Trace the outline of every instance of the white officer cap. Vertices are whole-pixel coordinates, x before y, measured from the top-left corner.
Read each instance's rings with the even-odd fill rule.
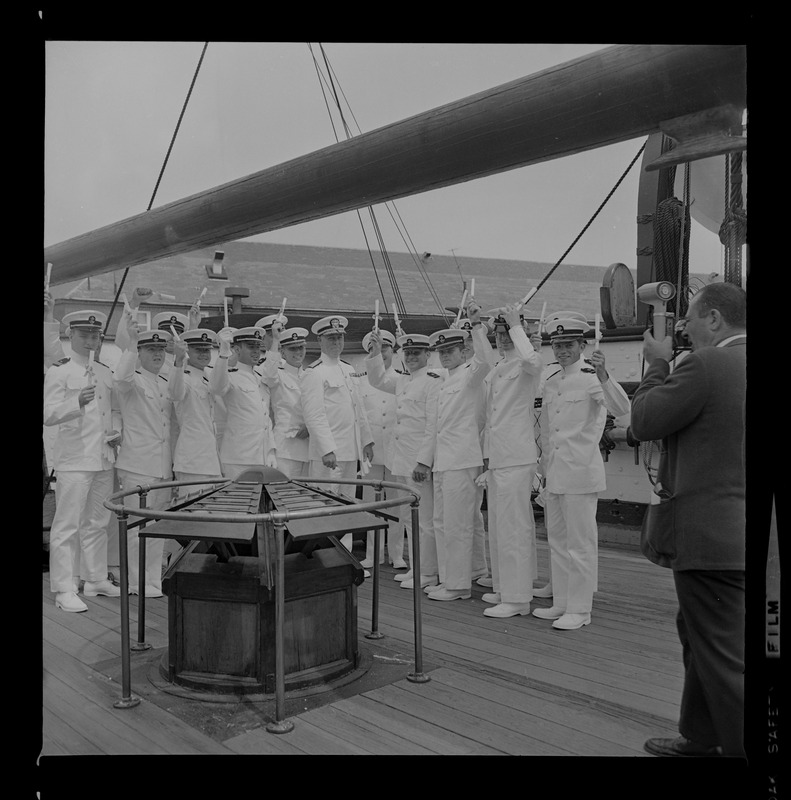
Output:
[[[218,337],[216,333],[209,329],[194,329],[180,333],[180,338],[189,345],[198,346],[204,345],[211,347],[218,341]]]
[[[137,345],[139,347],[146,345],[160,346],[165,347],[168,342],[172,340],[172,335],[169,331],[162,329],[150,329],[139,333]]]
[[[295,327],[281,331],[280,342],[281,348],[296,345],[301,345],[306,343],[306,339],[308,335],[308,330],[301,327]]]
[[[234,330],[232,334],[232,343],[236,344],[244,342],[263,342],[264,332],[262,328],[256,326],[252,326]]]
[[[285,326],[289,320],[286,315],[273,314],[261,318],[255,323],[255,327],[263,328],[265,331],[269,331],[276,320],[281,322]]]
[[[396,340],[394,335],[388,331],[380,329],[379,333],[380,333],[384,344],[389,344],[392,348],[396,348]],[[367,353],[370,349],[371,333],[369,333],[362,339],[362,347]]]
[[[464,346],[466,340],[469,334],[467,330],[456,328],[445,329],[432,333],[429,337],[430,344],[433,349],[438,350],[457,345]]]
[[[429,336],[420,334],[405,334],[398,337],[397,340],[398,345],[402,348],[418,348],[429,349],[431,345]]]
[[[92,330],[101,330],[104,326],[107,319],[107,315],[100,311],[86,310],[67,313],[62,319],[62,323],[70,328],[80,328]]]
[[[331,315],[323,318],[314,323],[311,328],[312,333],[318,336],[326,334],[345,333],[349,321],[345,317],[338,315]]]
[[[185,315],[175,312],[162,312],[155,315],[152,320],[152,326],[161,330],[169,330],[171,326],[180,334],[185,330],[188,324],[188,319]]]
[[[591,330],[591,326],[586,321],[571,317],[567,318],[553,318],[545,325],[551,342],[560,341],[572,341],[576,339],[583,340],[585,334]]]
[[[457,321],[454,321],[450,326],[451,329],[456,329],[465,330],[471,332],[473,327],[471,321],[467,318],[462,318]]]

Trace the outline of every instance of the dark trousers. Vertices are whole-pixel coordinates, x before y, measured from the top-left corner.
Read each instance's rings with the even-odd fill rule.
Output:
[[[721,747],[724,755],[744,757],[744,666],[745,576],[743,571],[691,571],[673,571],[679,605],[677,628],[682,646],[685,675],[679,724],[680,734],[701,745]]]

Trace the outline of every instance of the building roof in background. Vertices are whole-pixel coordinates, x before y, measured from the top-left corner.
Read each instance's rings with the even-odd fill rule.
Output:
[[[176,297],[175,305],[191,305],[204,287],[208,288],[201,307],[222,308],[226,287],[244,287],[251,293],[243,301],[243,308],[279,308],[285,296],[288,308],[340,311],[373,310],[378,297],[381,311],[389,314],[395,297],[381,253],[362,250],[236,241],[215,249],[224,251],[223,268],[228,280],[208,279],[206,267],[214,262],[215,248],[209,248],[132,267],[122,289],[129,297],[137,285]],[[519,299],[544,278],[553,265],[535,262],[433,255],[420,259],[443,306],[458,306],[463,290],[463,279],[476,279],[476,298],[485,310]],[[607,267],[561,265],[529,304],[537,317],[545,301],[549,310],[576,308],[591,319],[599,309],[599,288]],[[388,253],[388,257],[407,313],[432,315],[441,313],[411,253]],[[124,275],[123,270],[51,287],[56,299],[112,300]],[[157,303],[147,303],[143,307],[157,307]]]

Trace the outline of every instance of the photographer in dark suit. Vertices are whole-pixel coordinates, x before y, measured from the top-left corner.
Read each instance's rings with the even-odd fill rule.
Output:
[[[659,756],[743,756],[744,696],[745,467],[744,462],[746,345],[746,293],[737,286],[719,283],[706,286],[693,296],[684,323],[684,334],[693,348],[671,372],[672,338],[656,341],[648,330],[645,334],[644,357],[649,366],[632,400],[631,429],[637,440],[662,440],[662,452],[653,497],[643,524],[641,550],[652,562],[672,569],[679,603],[677,625],[683,652],[685,675],[677,739],[647,739],[645,750]]]

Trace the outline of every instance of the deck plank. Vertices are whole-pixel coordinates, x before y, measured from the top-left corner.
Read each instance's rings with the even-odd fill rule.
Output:
[[[107,677],[72,659],[58,657],[61,651],[45,641],[44,648],[45,671],[44,680],[44,705],[64,720],[72,720],[74,726],[99,746],[104,753],[116,755],[153,753],[180,754],[210,753],[215,754],[229,753],[227,749],[167,712],[144,700],[134,708],[116,709],[112,703],[121,696],[121,688]]]
[[[650,735],[675,735],[683,673],[675,619],[677,607],[671,573],[654,566],[633,550],[600,548],[599,590],[594,598],[593,623],[578,632],[555,632],[549,623],[530,616],[498,621],[483,617],[482,587],[474,586],[472,600],[441,604],[422,597],[423,662],[431,681],[415,684],[405,679],[414,661],[412,592],[401,589],[390,566],[381,569],[379,629],[385,636],[380,640],[364,639],[371,626],[372,580],[358,587],[359,643],[375,657],[404,660],[404,677],[356,695],[337,697],[294,716],[295,730],[282,736],[266,732],[265,722],[218,742],[202,732],[211,728],[197,722],[200,714],[177,714],[168,703],[153,703],[161,689],[151,684],[131,689],[144,695],[135,709],[114,709],[112,704],[120,695],[120,683],[97,671],[103,662],[117,662],[121,652],[119,598],[87,598],[88,612],[70,615],[55,609],[46,573],[43,578],[44,702],[42,754],[153,753],[212,753],[268,755],[437,754],[643,756],[642,743]],[[168,598],[146,602],[146,639],[156,648],[167,647]],[[546,541],[539,541],[539,569],[545,575],[549,568]],[[132,640],[137,638],[137,597],[130,598]],[[551,605],[551,600],[535,600],[534,607]]]

